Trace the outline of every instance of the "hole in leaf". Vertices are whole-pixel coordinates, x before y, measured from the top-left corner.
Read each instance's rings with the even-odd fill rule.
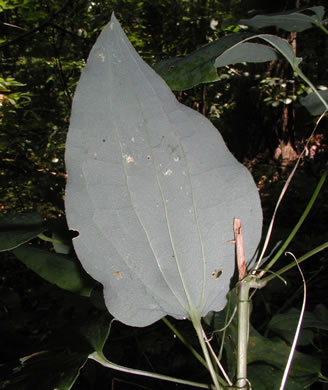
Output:
[[[71,238],[75,238],[79,236],[80,232],[79,234],[79,231],[75,230],[69,230],[69,231]]]
[[[212,273],[211,275],[213,275],[211,276],[217,280],[222,274],[222,269],[215,269]]]

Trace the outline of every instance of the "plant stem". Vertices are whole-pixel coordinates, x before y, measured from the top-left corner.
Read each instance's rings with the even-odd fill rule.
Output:
[[[201,364],[207,369],[207,364],[203,357],[192,347],[178,330],[165,316],[162,320],[172,331],[177,337],[192,353]]]
[[[236,308],[234,308],[234,310],[232,314],[232,316],[230,312],[231,304],[230,298],[231,300],[231,296],[229,293],[228,302],[226,308],[227,308],[226,312],[225,321],[225,325],[223,329],[223,333],[221,339],[221,343],[219,352],[218,357],[219,360],[221,360],[223,352],[226,335],[228,327],[232,321],[236,311]]]
[[[328,104],[315,87],[312,83],[305,75],[300,69],[298,66],[297,67],[293,67],[293,69],[297,75],[305,81],[317,96],[324,106],[326,111],[328,110]]]
[[[288,237],[287,238],[279,250],[276,254],[260,274],[261,276],[275,264],[285,250],[296,234],[310,211],[327,177],[328,173],[328,169],[326,169],[321,178],[315,189],[311,198],[299,220]]]
[[[197,335],[206,361],[208,370],[210,374],[214,385],[216,390],[222,390],[222,388],[219,383],[215,370],[213,366],[212,361],[203,336],[203,329],[202,329],[200,317],[196,315],[190,317]]]
[[[308,252],[304,255],[297,259],[298,264],[299,264],[316,254],[325,249],[328,248],[328,242],[325,242],[325,243],[315,248]],[[276,277],[282,274],[296,266],[295,262],[289,264],[272,274],[266,277],[261,279],[261,283],[262,282],[266,284],[267,283]]]
[[[248,385],[247,376],[247,353],[249,333],[249,291],[251,286],[250,281],[248,277],[239,282],[238,305],[238,336],[237,359],[237,373],[236,388],[241,389],[246,389]]]
[[[196,382],[171,377],[146,371],[139,370],[126,367],[117,364],[112,362],[108,361],[102,353],[94,352],[88,358],[96,361],[105,367],[119,371],[137,375],[173,382],[183,384],[200,388],[208,389],[208,385]]]
[[[328,35],[328,31],[321,22],[319,25],[319,27],[324,33]]]
[[[60,240],[49,237],[42,233],[40,233],[36,236],[39,238],[45,241],[50,242],[57,244],[64,244],[66,243]]]

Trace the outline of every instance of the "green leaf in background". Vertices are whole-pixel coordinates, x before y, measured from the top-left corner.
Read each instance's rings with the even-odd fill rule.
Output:
[[[16,7],[16,5],[12,5],[8,0],[0,0],[0,12],[3,12],[4,10],[11,9]]]
[[[113,15],[112,20],[103,30],[91,52],[75,94],[66,147],[66,166],[69,174],[65,200],[68,226],[80,234],[73,241],[77,255],[87,271],[104,285],[105,300],[109,311],[120,321],[133,326],[146,326],[168,314],[178,319],[191,317],[199,319],[211,310],[219,311],[224,307],[234,269],[233,220],[240,217],[243,225],[246,259],[249,265],[261,237],[262,213],[257,188],[248,170],[231,155],[216,128],[202,115],[178,102],[163,80],[143,61],[131,45],[116,19]],[[221,277],[215,278],[218,270],[222,271]]]
[[[248,364],[256,362],[264,362],[283,371],[287,362],[291,347],[281,340],[272,340],[262,336],[251,326],[250,331],[249,345],[248,352]],[[298,377],[308,377],[311,382],[314,376],[318,377],[320,370],[320,360],[315,357],[311,356],[295,351],[293,362],[290,371],[290,376],[295,379]]]
[[[300,314],[299,310],[293,308],[289,312],[275,315],[270,321],[268,325],[268,328],[277,335],[278,335],[291,344],[294,338],[296,329]],[[305,312],[304,315],[301,332],[299,336],[297,344],[300,345],[307,345],[311,343],[314,335],[312,329],[306,329],[305,323],[308,319],[312,319],[315,317],[310,314],[312,313]]]
[[[63,289],[85,296],[89,296],[95,284],[95,283],[84,271],[77,260],[69,256],[50,252],[30,246],[26,244],[17,248],[12,251],[15,256],[30,269],[49,282],[54,284]]]
[[[243,34],[234,34],[225,36],[214,42],[197,50],[183,58],[171,58],[160,62],[155,66],[155,70],[161,75],[172,90],[185,90],[193,87],[201,83],[218,81],[218,76],[215,68],[237,63],[246,62],[250,62],[254,63],[270,61],[278,59],[276,49],[290,62],[293,68],[299,65],[302,59],[295,56],[292,48],[287,41],[274,35],[266,34],[251,35]],[[263,39],[272,46],[247,42],[248,41],[256,38]]]
[[[214,42],[207,45],[195,51],[184,57],[171,58],[161,61],[155,65],[154,69],[166,82],[172,90],[187,90],[201,83],[213,82],[218,80],[218,76],[214,64],[216,58],[230,47],[243,40],[248,34],[235,34],[227,35]]]
[[[312,7],[300,10],[301,11],[266,15],[257,15],[250,19],[241,19],[238,24],[244,25],[258,29],[271,26],[275,26],[284,30],[292,32],[292,31],[299,32],[312,28],[317,25],[321,22],[324,15],[324,7],[320,6]],[[305,11],[310,11],[313,15],[309,15],[302,13]]]
[[[248,366],[248,378],[251,384],[253,389],[260,390],[272,390],[279,389],[281,384],[281,380],[283,375],[283,370],[273,366],[262,363],[253,363]],[[289,376],[285,385],[284,390],[303,390],[310,387],[309,386],[317,380],[317,375],[307,375],[303,377],[301,376],[296,378]]]
[[[320,322],[321,324],[320,329],[327,330],[328,330],[328,307],[323,304],[317,304],[315,308],[313,313]]]
[[[101,354],[108,338],[111,326],[110,317],[108,313],[105,311],[100,315],[90,317],[88,321],[81,324],[79,328],[79,332],[89,344],[95,352]]]
[[[29,389],[42,390],[46,389],[69,390],[71,389],[79,375],[80,371],[88,360],[88,356],[95,352],[101,353],[108,336],[110,328],[110,320],[108,315],[105,313],[90,318],[90,321],[86,322],[81,326],[76,324],[60,333],[54,335],[54,340],[42,350],[13,362],[6,363],[0,367],[0,372],[7,372],[1,375],[0,384],[0,388],[4,390],[25,390]]]
[[[252,388],[263,390],[279,389],[281,380],[290,350],[290,345],[287,345],[283,340],[278,338],[272,339],[267,338],[258,333],[254,327],[250,324],[250,333],[248,353],[248,378],[252,384]],[[220,343],[224,334],[224,347],[228,370],[235,365],[235,357],[237,353],[237,341],[238,337],[237,320],[237,315],[234,316],[230,324],[225,330],[225,335],[222,331],[218,332],[216,331],[226,327],[227,318],[231,321],[233,310],[237,304],[237,297],[236,288],[229,293],[229,303],[223,311],[219,313],[209,313],[204,320],[214,331]],[[320,360],[309,355],[296,351],[289,377],[287,383],[286,389],[292,390],[303,389],[316,381],[320,372]],[[286,318],[283,318],[284,315],[273,317],[273,323],[268,325],[270,330],[281,328],[281,332],[276,332],[283,337],[287,335],[283,330],[294,325],[294,335],[297,324],[299,313],[296,314],[293,310],[286,314]],[[313,314],[309,313],[304,316],[305,321],[304,326],[309,329],[312,323],[313,327],[325,329],[327,323],[328,313],[326,308],[323,305],[315,310]],[[229,310],[228,316],[226,318],[226,310]],[[234,372],[230,372],[230,376],[233,377]],[[285,324],[280,323],[285,320]]]
[[[316,93],[316,97],[309,95],[310,97],[303,98],[303,105],[313,114],[321,113],[325,111],[328,106],[325,99],[327,97],[325,93],[319,93],[308,78],[304,75],[299,66],[302,60],[302,58],[296,56],[292,47],[287,40],[281,39],[280,37],[268,34],[259,34],[245,39],[241,42],[237,43],[222,54],[223,57],[227,57],[230,61],[236,59],[240,58],[239,53],[239,48],[244,45],[246,41],[257,38],[266,41],[285,57],[285,58],[290,64],[294,72],[307,83],[308,86]],[[220,57],[217,57],[216,63],[220,61]],[[305,105],[304,102],[304,98],[305,100]],[[226,63],[226,61],[222,60]]]
[[[300,315],[300,311],[295,308],[291,308],[288,312],[280,314],[275,315],[269,322],[268,327],[271,331],[280,336],[284,339],[291,344],[294,338],[295,332]],[[327,325],[328,325],[327,321],[323,321],[319,318],[316,317],[315,313],[305,312],[302,323],[302,329],[298,341],[298,345],[307,345],[311,343],[314,335],[313,329],[321,329],[326,330],[328,329]]]
[[[48,231],[51,232],[51,239],[47,240],[52,242],[53,248],[56,253],[67,254],[73,251],[72,238],[72,232],[69,231],[67,224],[66,217],[60,217],[55,219],[48,221],[46,226]]]
[[[53,245],[53,247],[56,253],[64,254],[68,254],[71,252],[72,248],[71,244],[66,241],[66,236],[57,232],[53,232],[52,235],[52,239],[54,240]]]
[[[29,213],[25,214],[8,214],[1,216],[0,221],[0,252],[10,250],[15,248],[29,241],[37,236],[45,230],[45,228],[42,224],[41,216],[36,213]]]
[[[79,374],[80,370],[84,365],[88,358],[89,352],[76,351],[72,351],[69,346],[59,348],[41,351],[35,353],[28,356],[24,356],[16,362],[7,363],[5,366],[10,375],[1,378],[0,383],[0,388],[4,390],[49,389],[67,390],[71,389]],[[75,341],[76,344],[81,344],[81,340]],[[74,346],[74,339],[70,341]]]
[[[246,42],[238,44],[238,50],[228,50],[221,54],[215,61],[215,67],[220,67],[232,64],[245,62],[249,62],[254,63],[263,62],[275,60],[278,58],[276,51],[270,47],[266,45]]]
[[[259,62],[268,61],[271,55],[273,60],[276,53],[271,47],[266,47],[269,49],[264,49],[265,45],[252,44],[252,51],[247,52],[248,45],[250,45],[247,41],[254,39],[261,39],[267,42],[283,55],[291,65],[293,69],[297,68],[302,59],[295,56],[293,49],[287,41],[279,37],[268,34],[259,34],[248,37],[232,46],[218,57],[215,62],[215,66],[222,66],[221,64],[244,62],[246,58],[252,58],[253,55],[255,60],[250,62]]]
[[[300,102],[312,115],[317,116],[318,116],[325,112],[326,110],[325,106],[323,104],[315,93],[311,93],[306,96],[307,97],[302,97],[300,98]],[[319,93],[326,102],[328,103],[328,90],[323,90],[325,91],[319,91]]]
[[[268,34],[261,34],[254,36],[254,37],[262,39],[269,43],[271,45],[283,55],[287,60],[290,64],[294,70],[298,67],[302,60],[302,58],[296,56],[292,47],[288,42],[288,41],[277,36]]]

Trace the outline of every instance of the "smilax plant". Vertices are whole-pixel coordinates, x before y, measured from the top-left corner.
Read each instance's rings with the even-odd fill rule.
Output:
[[[266,274],[285,250],[308,214],[326,179],[327,170],[323,175],[297,225],[272,259],[261,269],[268,239],[260,252],[259,247],[262,231],[262,211],[257,188],[248,170],[232,156],[216,128],[202,115],[178,102],[171,90],[184,90],[204,82],[212,82],[218,79],[216,68],[242,62],[260,62],[276,60],[280,52],[287,60],[294,71],[313,91],[301,104],[322,114],[328,109],[325,94],[318,92],[299,67],[301,59],[296,57],[288,42],[274,35],[242,33],[229,35],[185,57],[165,60],[155,66],[156,72],[144,62],[133,47],[113,14],[110,22],[103,30],[92,49],[75,93],[66,146],[66,164],[68,176],[65,199],[68,227],[77,234],[73,241],[75,251],[86,272],[102,284],[106,307],[116,320],[130,326],[143,327],[162,319],[185,344],[185,339],[166,317],[190,320],[196,332],[204,358],[189,345],[193,353],[209,371],[213,389],[233,388],[244,389],[249,388],[247,364],[255,356],[246,357],[250,338],[264,353],[269,344],[250,326],[250,291],[262,288],[273,278],[327,247],[325,243],[274,274]],[[63,288],[89,296],[95,284],[67,255],[48,253],[48,264],[35,261],[40,252],[24,244],[35,236],[49,240],[43,233],[46,228],[38,221],[32,224],[20,219],[18,232],[1,250],[11,249],[19,259],[47,279]],[[61,379],[56,382],[56,389],[70,389],[87,358],[113,369],[204,388],[209,385],[119,366],[104,357],[103,348],[109,332],[107,317],[82,328],[90,347],[70,369],[61,371]],[[313,7],[304,12],[291,12],[277,20],[271,16],[241,21],[245,25],[260,27],[278,24],[282,28],[300,31],[316,26],[325,32],[323,7]],[[204,332],[202,319],[209,323],[223,324],[222,346],[227,333],[236,345],[229,344],[230,356],[236,357],[236,369],[232,379],[225,373]],[[301,376],[306,386],[312,383],[320,376],[317,360],[308,358],[308,375]],[[68,272],[68,279],[49,271],[55,262]],[[300,356],[296,353],[297,366],[294,373],[297,378],[305,369]],[[282,346],[274,366],[288,355],[286,346]],[[52,237],[55,246],[61,245],[62,241]],[[7,225],[17,225],[17,221],[7,221]],[[234,278],[236,262],[238,278]]]
[[[167,85],[135,52],[113,14],[112,20],[103,31],[92,50],[76,91],[75,95],[66,147],[66,164],[68,172],[68,182],[66,192],[66,210],[69,227],[80,234],[74,241],[75,250],[85,269],[97,280],[103,284],[106,305],[115,318],[131,326],[146,326],[167,315],[180,319],[189,318],[193,323],[214,383],[219,386],[202,333],[201,318],[210,311],[223,309],[234,269],[234,247],[230,242],[233,238],[233,219],[239,217],[245,226],[245,254],[249,264],[260,240],[262,215],[257,189],[248,171],[230,154],[217,130],[206,118],[178,102]],[[212,277],[216,269],[221,269],[221,277]]]
[[[189,318],[196,331],[215,389],[222,388],[214,368],[201,324],[201,318],[211,311],[219,311],[224,308],[234,270],[234,246],[231,241],[235,238],[240,283],[238,312],[240,325],[236,384],[237,388],[247,388],[246,370],[248,305],[249,289],[262,287],[255,274],[247,275],[246,267],[251,270],[261,234],[262,218],[260,202],[256,186],[247,170],[230,154],[217,130],[203,116],[179,103],[165,83],[136,53],[113,14],[111,21],[103,31],[92,50],[75,94],[66,148],[66,164],[68,172],[68,182],[66,192],[66,210],[69,227],[80,234],[73,242],[76,252],[84,268],[104,286],[105,301],[108,309],[116,319],[130,326],[146,326],[167,315],[180,319]],[[284,55],[298,74],[313,88],[298,67],[300,60],[296,57],[287,42],[275,36],[261,34],[248,37],[238,36],[215,60],[216,67],[247,60],[261,61],[276,59],[276,49]],[[262,39],[273,47],[248,42],[256,38]],[[92,357],[104,363],[104,357],[96,354]],[[241,231],[240,220],[243,225],[243,237]],[[318,93],[318,98],[328,106]]]

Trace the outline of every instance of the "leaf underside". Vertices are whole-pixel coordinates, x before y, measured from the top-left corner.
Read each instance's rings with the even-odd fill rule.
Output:
[[[202,316],[211,310],[219,311],[224,307],[234,266],[233,219],[240,218],[243,225],[246,258],[249,263],[257,247],[261,232],[262,214],[257,189],[249,172],[231,155],[219,133],[205,117],[178,102],[166,84],[136,53],[113,14],[111,21],[101,33],[91,52],[75,94],[66,149],[66,164],[68,172],[68,182],[66,190],[66,210],[69,227],[80,232],[74,240],[74,246],[81,263],[90,274],[104,285],[105,300],[109,311],[120,321],[132,326],[146,326],[168,314],[179,319],[192,316]]]

